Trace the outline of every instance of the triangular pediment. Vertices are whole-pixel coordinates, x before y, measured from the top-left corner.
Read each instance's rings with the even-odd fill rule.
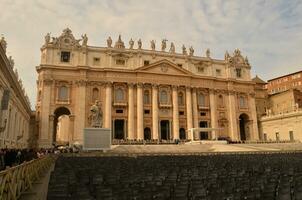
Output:
[[[154,73],[159,74],[178,75],[191,75],[193,74],[189,71],[179,66],[168,60],[164,59],[153,63],[146,66],[141,67],[136,69],[137,72]]]

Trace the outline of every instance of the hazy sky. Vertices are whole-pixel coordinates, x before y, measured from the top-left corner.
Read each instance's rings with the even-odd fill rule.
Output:
[[[265,80],[285,74],[301,70],[302,56],[302,0],[285,0],[281,1],[275,0],[262,1],[254,0],[236,0],[220,1],[208,0],[204,1],[198,0],[121,0],[117,1],[111,0],[106,1],[88,0],[35,0],[0,0],[0,34],[4,35],[8,43],[7,54],[13,56],[15,63],[31,101],[35,106],[37,74],[35,68],[40,63],[40,48],[44,41],[44,36],[48,31],[53,36],[59,36],[64,28],[69,27],[73,32],[76,38],[80,38],[81,34],[85,33],[89,36],[88,45],[99,46],[105,46],[107,37],[111,36],[115,42],[119,33],[127,45],[130,38],[137,39],[142,38],[144,48],[150,48],[149,42],[152,38],[157,41],[157,49],[162,38],[175,42],[177,52],[181,52],[181,45],[193,46],[195,50],[195,55],[205,55],[205,49],[210,48],[212,57],[223,59],[225,51],[233,52],[234,48],[239,48],[244,56],[248,56],[252,69],[253,77],[255,73]]]

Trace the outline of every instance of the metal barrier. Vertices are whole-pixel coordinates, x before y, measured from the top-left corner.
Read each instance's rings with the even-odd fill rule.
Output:
[[[5,170],[0,172],[0,200],[15,200],[20,198],[22,192],[24,192],[32,187],[33,182],[39,179],[44,172],[46,172],[51,165],[54,161],[53,157],[49,155],[42,157],[22,164]]]

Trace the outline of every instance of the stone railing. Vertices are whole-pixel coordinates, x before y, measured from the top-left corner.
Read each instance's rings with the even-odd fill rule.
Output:
[[[15,200],[21,197],[21,193],[31,188],[34,181],[38,180],[41,176],[51,165],[54,161],[54,158],[48,155],[22,164],[2,171],[0,173],[0,200]]]

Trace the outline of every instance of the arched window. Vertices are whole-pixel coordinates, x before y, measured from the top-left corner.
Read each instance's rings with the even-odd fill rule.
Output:
[[[149,90],[145,90],[144,93],[144,104],[150,104],[150,95]]]
[[[220,95],[218,97],[218,105],[219,107],[223,107],[224,106],[223,97],[224,96]]]
[[[68,88],[65,86],[61,86],[59,89],[58,99],[61,100],[68,100]]]
[[[203,93],[199,93],[198,98],[198,105],[201,106],[205,106],[206,105],[205,102],[205,95]]]
[[[124,93],[123,89],[119,88],[118,87],[115,91],[115,99],[117,102],[125,100],[124,99]]]
[[[165,104],[169,103],[168,102],[168,95],[166,90],[162,90],[160,93],[160,103]]]
[[[92,102],[96,102],[94,101],[99,100],[99,92],[98,88],[93,88],[92,93]]]
[[[182,105],[180,106],[184,105],[184,96],[182,92],[179,92],[178,95],[178,105]]]
[[[246,107],[246,105],[245,98],[242,96],[240,96],[239,99],[239,104],[240,108],[242,108]]]

